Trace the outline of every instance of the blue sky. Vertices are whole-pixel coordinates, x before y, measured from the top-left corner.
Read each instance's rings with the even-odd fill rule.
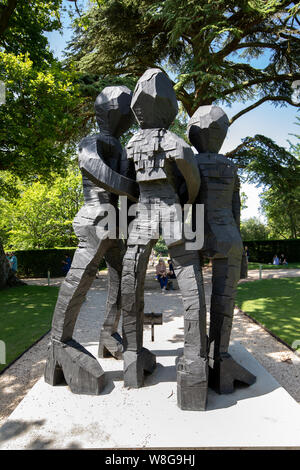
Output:
[[[221,151],[224,153],[233,149],[240,143],[242,138],[258,134],[262,134],[272,139],[279,145],[288,147],[288,140],[295,142],[296,140],[291,134],[299,134],[299,126],[295,125],[297,108],[287,105],[287,107],[275,107],[268,103],[264,104],[244,115],[232,124],[229,131]],[[70,28],[70,21],[67,13],[63,15],[63,33],[55,32],[47,34],[50,46],[58,58],[62,58],[64,49],[67,43],[71,38],[72,32]],[[255,216],[259,217],[263,220],[262,216],[259,213],[259,194],[261,190],[255,187],[255,185],[244,184],[241,189],[247,194],[248,198],[247,204],[248,208],[242,211],[242,218],[244,219]],[[229,118],[251,103],[236,103],[230,107],[223,107]],[[260,67],[264,67],[267,58],[262,57],[257,61],[256,66]],[[80,4],[89,4],[88,0],[81,0]],[[65,0],[64,4],[70,8],[70,2]]]

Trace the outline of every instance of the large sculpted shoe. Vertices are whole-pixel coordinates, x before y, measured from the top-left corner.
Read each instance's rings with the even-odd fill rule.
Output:
[[[234,392],[234,382],[237,381],[243,383],[247,385],[251,385],[256,382],[256,377],[243,367],[234,360],[229,353],[221,353],[219,359],[211,361],[213,362],[212,367],[209,367],[209,386],[219,394],[226,394]]]
[[[105,376],[103,370],[95,357],[76,341],[72,340],[65,343],[52,339],[49,348],[47,361],[44,374],[45,382],[53,386],[57,385],[65,380],[72,392],[78,394],[97,395],[101,393],[105,385]]]
[[[117,359],[122,359],[123,353],[123,341],[120,335],[116,332],[112,334],[108,331],[104,329],[102,329],[100,334],[100,338],[98,352],[98,358],[104,358],[113,357]]]
[[[204,357],[197,360],[190,360],[182,356],[177,362],[177,406],[183,410],[200,411],[206,410],[208,381],[208,362]]]
[[[147,349],[142,347],[142,350],[138,353],[131,351],[127,351],[123,353],[124,365],[124,387],[141,388],[144,384],[144,372],[152,373],[156,366],[156,356]]]

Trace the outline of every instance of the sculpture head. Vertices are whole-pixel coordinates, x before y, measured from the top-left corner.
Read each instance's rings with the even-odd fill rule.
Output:
[[[229,121],[227,116],[223,110],[220,107],[212,105],[205,106],[200,106],[194,113],[189,122],[187,127],[189,140],[199,153],[203,153],[207,152],[212,153],[218,153],[225,139],[229,125]]]
[[[131,107],[139,124],[142,129],[161,128],[168,128],[176,116],[178,111],[178,106],[176,96],[171,82],[167,75],[159,69],[151,68],[146,71],[138,81],[134,91]]]
[[[132,96],[130,89],[125,86],[110,86],[104,88],[101,93],[97,97],[94,106],[96,115],[96,119],[99,126],[100,130],[116,137],[119,137],[130,128],[134,121],[134,117],[130,107]]]

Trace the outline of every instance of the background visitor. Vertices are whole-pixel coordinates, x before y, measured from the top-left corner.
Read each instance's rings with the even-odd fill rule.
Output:
[[[168,279],[166,267],[165,263],[163,259],[164,258],[160,258],[158,263],[156,266],[156,276],[160,284],[161,290],[162,288],[162,292],[165,292],[167,284],[168,284]]]

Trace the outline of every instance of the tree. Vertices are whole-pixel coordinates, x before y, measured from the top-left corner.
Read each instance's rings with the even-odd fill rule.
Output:
[[[53,57],[48,46],[48,41],[44,33],[61,29],[60,12],[62,4],[62,0],[0,0],[0,47],[7,52],[18,55],[30,52],[30,57],[35,65],[40,65],[46,62],[52,61]]]
[[[82,181],[80,172],[71,170],[65,177],[58,176],[54,177],[52,183],[42,183],[38,181],[31,185],[26,185],[19,180],[17,184],[20,192],[20,197],[9,200],[0,198],[0,210],[2,215],[0,223],[0,232],[5,240],[8,250],[11,245],[16,249],[26,249],[49,248],[60,246],[76,246],[77,240],[72,227],[73,219],[83,203]]]
[[[154,250],[157,255],[163,256],[167,256],[168,254],[168,248],[163,238],[160,236],[154,247]]]
[[[74,85],[74,73],[63,69],[51,54],[45,32],[60,29],[59,13],[62,0],[25,0],[0,0],[0,81],[4,83],[6,90],[6,102],[0,106],[0,190],[12,194],[16,191],[13,180],[6,179],[7,170],[12,175],[20,176],[25,181],[35,181],[40,177],[44,179],[51,178],[52,172],[64,172],[74,151],[75,145],[84,133],[83,127],[86,123],[78,111],[83,102],[79,92],[78,85]],[[0,288],[13,283],[15,279],[9,268],[0,239]]]
[[[264,192],[261,197],[261,204],[263,212],[267,219],[270,232],[270,237],[275,238],[300,238],[300,185],[297,189],[296,187],[291,194],[282,193],[278,188],[271,188],[265,191]]]
[[[241,207],[241,211],[248,208],[247,204],[248,198],[248,197],[245,192],[241,192],[240,195],[240,201]]]
[[[246,241],[255,240],[263,240],[267,239],[269,235],[269,231],[268,227],[261,222],[258,218],[254,217],[248,219],[241,222],[241,233],[242,239]]]
[[[292,146],[289,151],[283,147],[278,146],[273,140],[261,135],[256,135],[253,137],[248,137],[232,152],[227,153],[231,156],[242,171],[248,181],[264,188],[262,195],[262,207],[274,236],[285,236],[289,238],[297,238],[300,233],[300,176],[299,155],[298,146]]]
[[[69,46],[69,60],[75,61],[81,71],[108,76],[129,76],[138,77],[149,67],[168,67],[175,77],[174,88],[187,113],[191,116],[198,106],[221,102],[232,103],[238,100],[245,101],[252,99],[253,103],[231,118],[231,123],[247,112],[266,101],[270,101],[276,104],[289,104],[296,106],[291,97],[293,92],[292,82],[300,78],[298,66],[299,62],[300,41],[298,35],[298,19],[299,3],[281,0],[252,0],[236,2],[220,0],[166,0],[162,1],[144,0],[102,0],[94,1],[94,5],[75,22],[75,35]],[[255,66],[255,59],[262,56],[266,57],[267,65],[261,69]]]
[[[65,168],[74,152],[75,146],[79,136],[83,133],[81,116],[76,116],[76,110],[80,102],[79,91],[73,83],[73,74],[63,70],[55,64],[44,71],[40,71],[33,66],[33,62],[26,56],[17,56],[0,52],[0,78],[6,85],[6,101],[0,108],[0,171],[7,170],[23,178],[40,176],[47,177],[51,171],[59,171]]]

